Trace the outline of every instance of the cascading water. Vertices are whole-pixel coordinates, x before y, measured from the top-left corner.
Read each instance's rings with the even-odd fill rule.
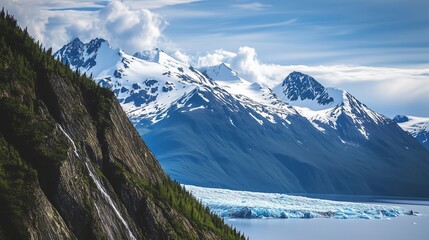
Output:
[[[99,181],[89,166],[87,161],[85,161],[85,165],[87,169],[90,176],[94,182],[96,186],[100,191],[109,204],[113,209],[115,213],[120,220],[124,225],[127,230],[129,235],[132,240],[136,240],[136,238],[131,231],[127,223],[124,219],[115,205],[113,201]],[[70,136],[66,133],[62,127],[58,124],[59,128],[69,140],[72,144],[74,153],[79,159],[80,157],[78,153],[77,148],[74,142]],[[96,207],[97,209],[98,211],[98,207]]]

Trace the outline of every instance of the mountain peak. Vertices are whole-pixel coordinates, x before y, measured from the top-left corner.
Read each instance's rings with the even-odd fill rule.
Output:
[[[407,116],[403,115],[396,115],[392,120],[397,123],[401,123],[408,122],[410,120]]]
[[[153,51],[155,51],[155,56],[154,61],[159,63],[168,62],[172,62],[170,61],[176,62],[180,62],[178,61],[163,51],[163,50],[157,48]]]
[[[236,81],[240,81],[240,79],[237,73],[224,63],[220,63],[222,64],[208,67],[203,67],[199,69],[205,76],[216,81],[229,81],[227,82]]]
[[[83,64],[82,60],[81,60],[85,45],[80,39],[76,37],[74,39],[64,46],[54,54],[54,58],[62,60],[65,63],[67,63],[71,65],[79,65]],[[64,56],[68,56],[66,57],[64,59]]]
[[[92,39],[87,45],[87,53],[90,54],[96,51],[100,48],[103,43],[108,44],[106,45],[110,46],[107,40],[100,38],[94,38],[96,39]]]
[[[74,38],[72,41],[65,45],[59,50],[54,54],[54,57],[60,59],[64,63],[69,64],[71,68],[75,69],[79,69],[85,71],[93,67],[97,64],[95,60],[97,56],[101,51],[105,56],[107,52],[109,56],[117,54],[119,50],[112,50],[110,45],[108,41],[102,38],[95,38],[91,40],[87,43],[82,42],[79,38]],[[107,61],[108,60],[107,56],[102,58]]]
[[[83,42],[77,37],[73,39],[69,44],[83,44]]]
[[[232,71],[232,69],[223,62],[219,65],[219,67],[224,68],[226,68]]]
[[[108,41],[102,38],[99,38],[97,37],[93,39],[89,42],[91,43],[92,42],[97,42],[101,43],[104,42],[108,42]]]
[[[328,93],[323,85],[322,85],[312,77],[308,75],[304,74],[300,72],[294,71],[287,76],[281,85],[281,92],[283,92],[288,100],[293,101],[316,100],[318,104],[322,105],[326,105],[335,101]]]

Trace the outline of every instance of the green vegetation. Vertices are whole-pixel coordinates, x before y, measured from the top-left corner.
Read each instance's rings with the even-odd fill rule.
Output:
[[[0,158],[0,233],[0,239],[28,239],[25,229],[24,220],[24,214],[31,205],[27,204],[31,202],[33,190],[36,180],[36,172],[24,161],[22,159],[18,152],[4,140],[3,136],[0,136],[0,147],[1,151]]]
[[[109,125],[106,117],[114,95],[108,90],[97,86],[94,82],[77,72],[73,72],[69,67],[56,60],[52,56],[52,49],[45,49],[30,36],[26,30],[22,30],[17,24],[16,20],[2,10],[0,14],[0,74],[0,239],[28,239],[25,215],[34,203],[34,194],[38,184],[42,188],[48,199],[55,194],[60,164],[67,157],[68,143],[65,139],[56,137],[55,132],[55,121],[50,117],[44,115],[55,108],[56,100],[54,95],[49,92],[48,79],[52,74],[69,80],[72,87],[81,92],[84,96],[86,107],[92,110],[94,120],[100,128],[105,128]],[[59,115],[55,112],[49,112],[54,118]]]
[[[53,93],[48,79],[54,76],[62,79],[79,93],[97,129],[97,136],[101,144],[105,146],[105,134],[111,125],[109,114],[113,106],[114,96],[112,92],[97,85],[91,80],[77,71],[73,71],[66,65],[52,57],[52,49],[44,49],[42,45],[30,37],[26,29],[22,30],[17,24],[16,20],[2,10],[0,14],[0,198],[0,239],[27,239],[28,210],[34,205],[35,190],[40,186],[48,199],[55,195],[59,176],[59,167],[62,161],[66,159],[69,146],[68,140],[57,136],[56,123],[62,121],[59,112],[57,96]],[[189,220],[196,229],[200,230],[200,234],[211,232],[224,239],[245,239],[241,233],[224,224],[223,219],[212,213],[198,201],[178,183],[165,176],[162,183],[152,183],[137,179],[118,163],[114,163],[102,172],[96,173],[105,175],[118,194],[122,185],[133,184],[144,191],[155,203],[175,210]],[[171,217],[168,221],[174,232],[182,239],[189,239],[183,223]],[[90,206],[90,198],[85,198],[85,205]],[[102,149],[104,157],[106,149]]]
[[[204,232],[212,232],[224,239],[246,239],[243,233],[225,224],[223,219],[211,212],[209,208],[205,206],[188,192],[182,185],[176,181],[171,179],[167,175],[162,181],[162,183],[155,184],[142,180],[137,179],[118,163],[115,163],[110,173],[107,174],[116,192],[120,192],[121,184],[132,183],[138,187],[142,187],[146,192],[147,197],[151,198],[155,202],[169,206],[174,209],[188,219],[196,228],[201,230]],[[184,228],[183,223],[177,221],[177,219],[168,219],[170,224],[181,239],[189,239]]]
[[[198,228],[207,231],[209,230],[226,239],[245,239],[245,236],[234,228],[233,229],[225,224],[223,218],[218,217],[218,216],[210,211],[208,207],[205,207],[202,203],[198,201],[182,186],[177,181],[173,181],[168,177],[164,179],[163,183],[155,186],[155,188],[150,188],[156,200],[169,205],[184,215],[194,224],[198,226]],[[181,223],[177,224],[179,228]],[[187,237],[182,235],[181,237],[185,238]],[[147,186],[147,184],[142,184]]]
[[[9,239],[28,239],[24,215],[33,204],[34,198],[34,192],[39,181],[47,192],[52,190],[50,181],[55,178],[57,163],[66,157],[66,150],[63,143],[59,139],[51,138],[54,122],[41,119],[38,113],[43,108],[43,104],[35,96],[36,81],[41,72],[45,70],[49,58],[43,56],[49,54],[36,45],[26,31],[22,31],[17,25],[15,19],[1,11],[0,16],[0,68],[0,193],[0,234]]]

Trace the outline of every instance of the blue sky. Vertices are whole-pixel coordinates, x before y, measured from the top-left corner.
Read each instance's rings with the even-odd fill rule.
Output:
[[[295,70],[310,74],[326,86],[337,87],[347,90],[371,108],[390,117],[401,114],[429,117],[429,0],[290,0],[286,1],[206,0],[117,0],[101,1],[79,0],[2,0],[1,5],[15,15],[20,26],[27,26],[30,33],[45,46],[53,47],[54,51],[76,37],[86,42],[96,37],[106,38],[114,48],[121,48],[130,53],[160,47],[180,60],[199,66],[224,62],[234,66],[236,71],[249,80],[270,86],[280,83],[290,72]]]
[[[237,49],[241,46],[250,46],[257,49],[261,60],[283,64],[344,64],[382,66],[429,66],[429,1],[419,0],[398,1],[394,0],[324,0],[301,0],[275,1],[201,1],[185,4],[170,6],[152,10],[161,14],[171,25],[164,31],[168,37],[172,39],[185,51],[192,53],[222,48],[227,49]]]

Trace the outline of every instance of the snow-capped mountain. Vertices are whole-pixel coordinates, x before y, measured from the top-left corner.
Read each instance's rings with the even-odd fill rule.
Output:
[[[119,49],[112,49],[105,40],[96,39],[86,44],[76,39],[58,51],[55,55],[79,70],[93,76],[96,81],[112,90],[145,141],[169,174],[182,183],[203,186],[269,192],[375,194],[411,196],[429,196],[429,185],[426,181],[429,170],[429,153],[392,121],[370,110],[352,96],[344,91],[325,88],[309,76],[294,73],[282,87],[289,86],[280,91],[247,81],[224,64],[198,70],[171,57],[161,50],[146,51],[131,55]],[[317,108],[291,107],[295,98],[304,101],[315,101],[323,106]],[[300,82],[292,83],[298,78]]]
[[[391,120],[373,111],[346,91],[334,88],[326,88],[310,76],[297,72],[291,72],[282,83],[272,89],[281,100],[288,103],[293,106],[304,116],[313,123],[315,127],[324,132],[328,130],[335,130],[340,138],[344,141],[353,141],[360,136],[369,139],[371,134],[367,129],[376,126],[378,128],[383,125],[391,124]]]
[[[230,68],[224,63],[221,64],[217,66],[207,67],[203,67],[199,69],[204,75],[211,79],[213,79],[217,81],[221,81],[234,82],[240,81],[240,79],[237,73]]]
[[[120,49],[112,49],[108,43],[102,39],[97,39],[91,40],[88,44],[84,44],[77,38],[59,50],[54,56],[61,58],[63,62],[68,62],[75,69],[92,74],[99,84],[111,89],[115,94],[131,120],[135,123],[142,124],[147,122],[152,124],[161,120],[167,116],[167,111],[174,105],[180,108],[185,100],[196,94],[201,95],[199,92],[204,91],[204,86],[214,86],[212,81],[204,77],[201,73],[169,56],[162,51],[157,49],[141,53],[137,53],[133,56],[127,54]],[[192,106],[188,110],[193,111]]]
[[[392,120],[399,124],[398,125],[406,131],[408,132],[414,137],[421,143],[429,150],[429,118],[418,117],[412,116],[396,115]]]
[[[333,89],[327,89],[314,79],[310,76],[303,74],[299,72],[292,72],[285,78],[283,82],[274,88],[273,89],[279,97],[282,100],[289,103],[293,102],[295,106],[308,107],[317,110],[323,109],[331,107],[338,105],[340,100],[341,100],[341,96],[335,95],[335,90]],[[330,94],[329,90],[331,90]]]

